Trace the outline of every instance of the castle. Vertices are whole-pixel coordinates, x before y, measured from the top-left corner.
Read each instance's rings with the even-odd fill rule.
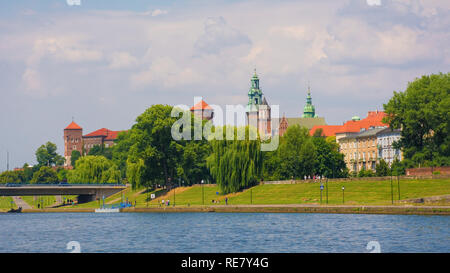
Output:
[[[255,73],[251,79],[251,85],[250,89],[248,93],[248,102],[246,108],[247,124],[256,127],[261,137],[262,138],[272,137],[271,122],[271,109],[267,102],[266,98],[263,95],[259,85],[259,79],[257,75],[255,69]]]
[[[119,131],[112,131],[108,129],[104,128],[97,130],[86,135],[83,135],[83,129],[73,121],[64,129],[64,148],[65,166],[71,166],[71,156],[73,151],[78,151],[82,156],[87,155],[92,148],[97,145],[106,147],[107,148],[113,146],[114,142],[117,138]]]
[[[284,116],[280,119],[271,117],[271,109],[267,101],[266,97],[264,97],[260,87],[259,78],[255,72],[251,80],[251,86],[248,95],[248,102],[246,108],[247,120],[247,124],[256,127],[262,139],[277,135],[283,136],[288,127],[294,125],[299,125],[311,129],[315,126],[326,125],[325,119],[322,117],[318,117],[315,113],[315,108],[312,102],[310,89],[308,86],[307,102],[303,110],[303,113],[301,117],[287,118]],[[278,127],[273,128],[272,124],[278,124]]]

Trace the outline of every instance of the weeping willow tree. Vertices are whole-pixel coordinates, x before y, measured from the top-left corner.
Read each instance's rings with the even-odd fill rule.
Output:
[[[120,171],[112,162],[103,156],[84,156],[76,161],[76,168],[72,170],[68,173],[67,178],[69,183],[79,183],[83,184],[98,183],[119,183],[121,178]]]
[[[261,176],[263,163],[262,156],[260,139],[253,140],[249,140],[250,130],[248,126],[244,128],[228,127],[223,127],[223,133],[232,131],[234,136],[233,140],[227,140],[226,136],[221,140],[211,140],[212,153],[207,159],[207,166],[210,171],[211,175],[220,187],[221,192],[225,194],[235,192],[255,184]],[[238,139],[239,134],[238,129],[244,129],[245,137],[242,141]]]

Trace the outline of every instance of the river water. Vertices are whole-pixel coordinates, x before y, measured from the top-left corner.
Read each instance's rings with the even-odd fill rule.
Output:
[[[450,217],[444,216],[322,214],[270,213],[113,213],[109,214],[81,213],[24,213],[20,214],[0,214],[0,252],[14,253],[19,252],[70,252],[66,245],[71,241],[79,242],[80,252],[142,252],[157,253],[216,252],[220,253],[227,252],[247,253],[252,252],[289,253],[349,252],[353,253],[370,252],[366,248],[369,241],[376,241],[382,252],[450,252]]]

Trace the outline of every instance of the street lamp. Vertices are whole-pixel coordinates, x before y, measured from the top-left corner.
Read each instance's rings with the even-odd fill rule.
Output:
[[[324,187],[322,183],[321,182],[320,189],[320,204],[322,204],[322,194]]]
[[[204,180],[201,180],[202,190],[202,203],[204,206],[204,187],[203,189]]]
[[[345,188],[346,187],[342,186],[343,200],[343,205],[344,203],[344,194]]]

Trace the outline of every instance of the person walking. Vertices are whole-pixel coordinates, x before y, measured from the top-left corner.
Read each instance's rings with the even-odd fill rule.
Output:
[[[226,206],[228,202],[228,198],[226,196],[225,200]]]

